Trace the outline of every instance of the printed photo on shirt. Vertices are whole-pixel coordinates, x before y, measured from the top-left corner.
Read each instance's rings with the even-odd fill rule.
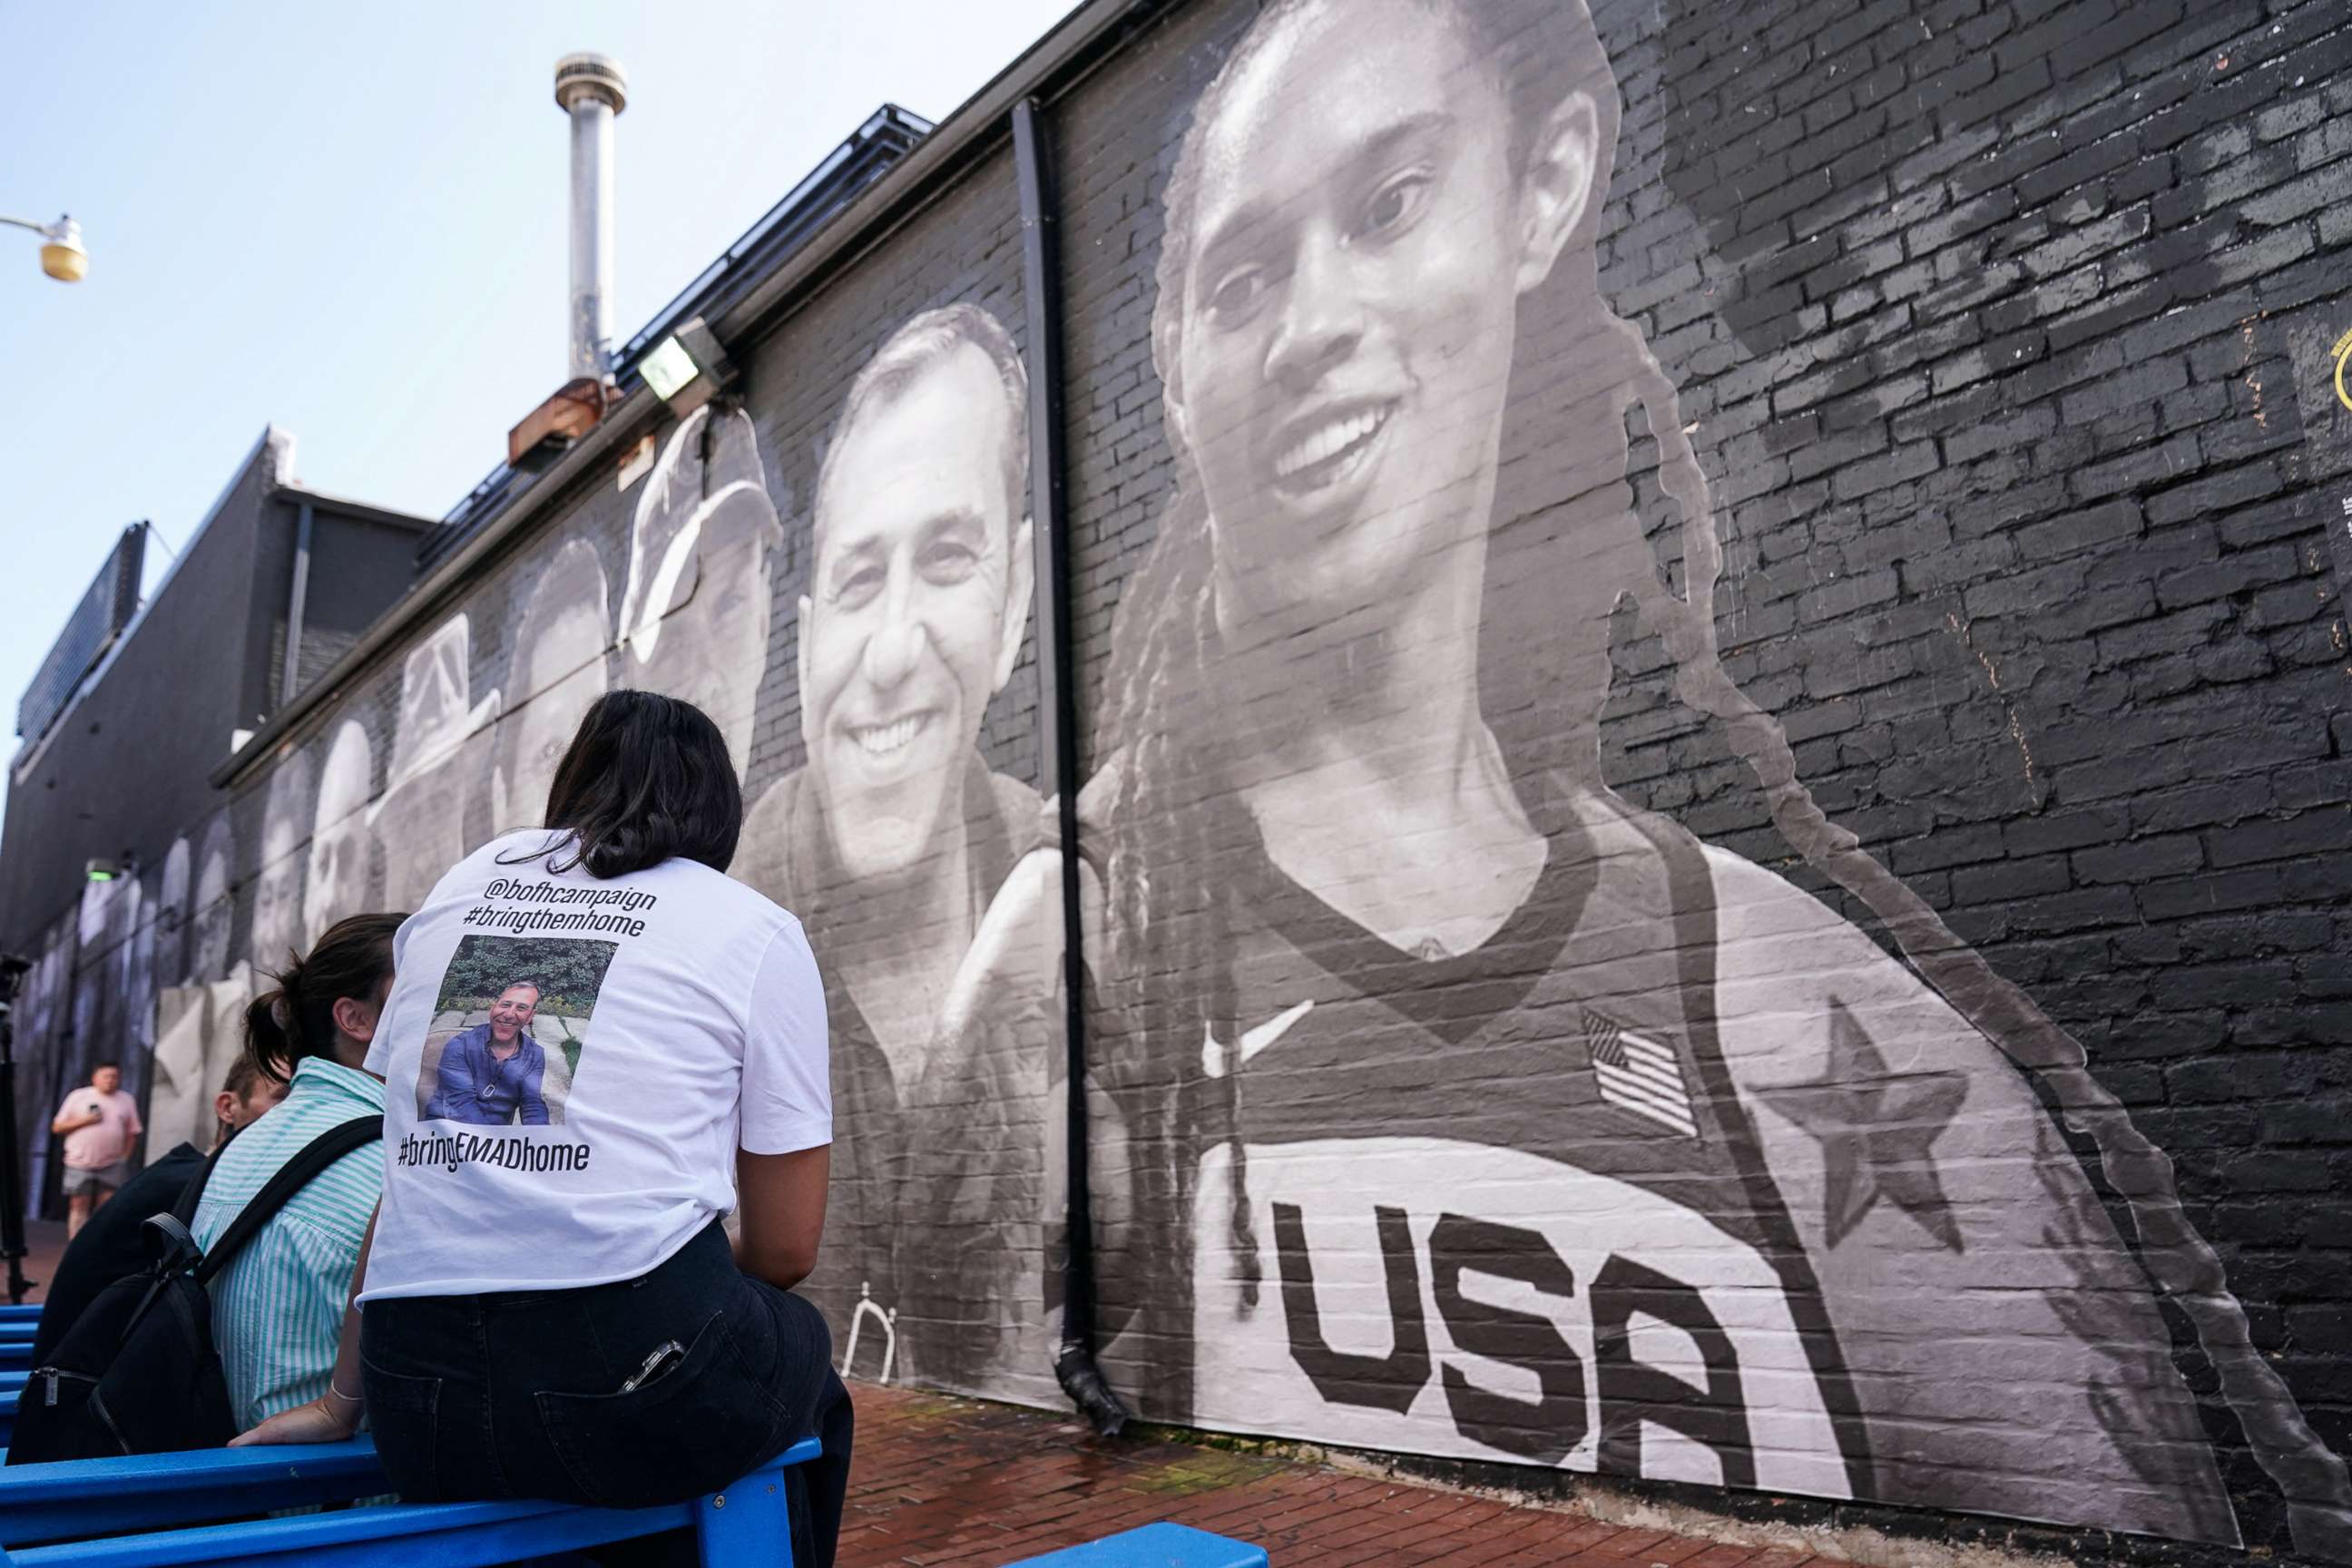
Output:
[[[442,978],[415,1086],[419,1118],[478,1125],[562,1125],[591,1017],[617,943],[586,939],[469,935],[460,941]]]

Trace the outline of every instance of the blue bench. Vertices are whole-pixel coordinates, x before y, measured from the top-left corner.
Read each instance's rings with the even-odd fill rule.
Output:
[[[696,1529],[705,1568],[791,1563],[783,1470],[819,1456],[816,1439],[808,1437],[720,1492],[687,1503],[626,1511],[541,1501],[386,1505],[229,1523],[193,1524],[189,1521],[379,1494],[388,1486],[369,1437],[338,1444],[206,1451],[0,1468],[0,1568],[150,1568],[201,1563],[404,1568],[424,1561],[443,1568],[504,1563],[685,1528]],[[105,1539],[28,1546],[16,1544],[89,1531],[95,1526],[118,1532]]]
[[[1234,1541],[1176,1523],[1161,1521],[1078,1546],[1021,1561],[1014,1568],[1268,1568],[1268,1556],[1264,1548]]]

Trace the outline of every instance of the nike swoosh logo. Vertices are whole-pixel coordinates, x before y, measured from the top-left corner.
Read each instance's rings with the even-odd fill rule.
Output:
[[[1244,1064],[1276,1042],[1314,1007],[1315,1000],[1309,998],[1242,1034],[1239,1043],[1239,1062]],[[1225,1077],[1230,1052],[1210,1031],[1204,1030],[1202,1062],[1206,1075],[1212,1078]]]

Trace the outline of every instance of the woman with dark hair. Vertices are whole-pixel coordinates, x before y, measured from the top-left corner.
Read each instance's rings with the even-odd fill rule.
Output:
[[[726,874],[743,814],[725,738],[695,706],[627,689],[594,702],[554,774],[543,826],[505,834],[450,869],[399,935],[402,982],[390,996],[369,1065],[403,1087],[388,1106],[385,1197],[361,1284],[362,1319],[326,1399],[239,1441],[309,1441],[351,1431],[364,1406],[389,1475],[407,1500],[538,1497],[620,1508],[678,1501],[719,1489],[807,1434],[821,1436],[824,1459],[793,1470],[795,1527],[816,1563],[830,1563],[845,1486],[852,1420],[821,1315],[792,1289],[813,1268],[823,1229],[831,1127],[823,988],[798,921]],[[429,1103],[425,1046],[444,979],[469,930],[483,927],[614,948],[589,1011],[560,1125],[472,1126],[453,1106]],[[722,1219],[741,1220],[732,1250]]]
[[[1825,817],[1796,775],[1784,734],[1724,673],[1714,641],[1715,513],[1670,381],[1600,293],[1598,255],[1620,97],[1584,0],[1277,0],[1257,16],[1199,100],[1168,183],[1151,339],[1180,482],[1142,569],[1122,590],[1103,728],[1113,748],[1080,802],[1107,894],[1096,1066],[1129,1155],[1097,1184],[1129,1239],[1105,1306],[1131,1313],[1150,1414],[1328,1441],[1992,1512],[2230,1542],[2236,1524],[2147,1281],[2038,1097],[2046,1093],[2092,1132],[2145,1243],[2284,1479],[2325,1482],[2293,1404],[2244,1352],[2244,1325],[2147,1147],[2081,1068],[2081,1052]],[[1888,922],[1916,973],[1817,899],[1615,795],[1600,766],[1613,611],[1628,599],[1672,657],[1684,700],[1723,724],[1794,847]],[[956,1002],[977,1012],[1013,972],[1051,973],[1020,944],[1051,878],[1031,866],[985,921]],[[1636,469],[1627,420],[1638,409],[1655,472]],[[1682,529],[1646,528],[1635,481]]]
[[[273,1176],[321,1134],[355,1119],[383,1114],[385,1100],[383,1079],[365,1066],[394,977],[394,937],[404,915],[369,912],[340,921],[246,1008],[243,1068],[265,1081],[288,1084],[285,1098],[226,1144],[207,1180],[190,1227],[199,1246],[208,1250]],[[236,1420],[246,1426],[327,1396],[354,1274],[385,1178],[382,1149],[372,1142],[342,1156],[306,1184],[267,1223],[215,1282],[213,1327]]]

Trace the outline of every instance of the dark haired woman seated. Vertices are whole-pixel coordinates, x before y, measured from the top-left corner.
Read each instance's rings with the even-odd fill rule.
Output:
[[[846,1480],[852,1419],[820,1313],[791,1290],[814,1267],[823,1226],[831,1131],[826,1019],[819,976],[798,920],[726,875],[741,824],[740,791],[720,731],[691,704],[624,689],[592,707],[559,767],[547,803],[547,826],[499,837],[448,871],[398,936],[399,973],[367,1063],[388,1081],[385,1193],[357,1295],[364,1314],[327,1395],[238,1441],[317,1441],[348,1434],[365,1408],[388,1474],[408,1501],[536,1497],[624,1508],[681,1501],[719,1489],[812,1432],[825,1456],[793,1471],[794,1533],[814,1563],[831,1563]],[[447,1116],[437,1061],[505,974],[533,975],[534,1034],[543,1046],[543,1123],[482,1126]],[[741,1221],[733,1251],[720,1220],[733,1210]]]

